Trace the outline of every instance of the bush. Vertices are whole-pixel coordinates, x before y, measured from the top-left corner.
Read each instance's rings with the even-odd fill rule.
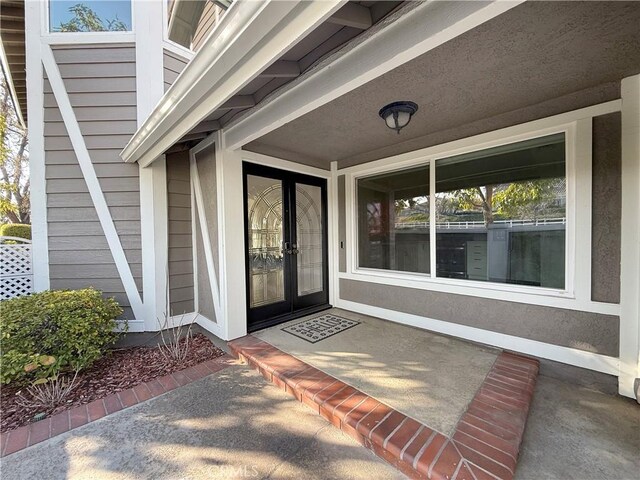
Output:
[[[122,310],[113,298],[104,299],[100,291],[90,288],[81,290],[47,291],[0,302],[0,326],[2,343],[0,353],[0,383],[5,384],[10,382],[25,383],[31,381],[39,382],[56,376],[61,371],[83,369],[102,356],[105,347],[114,343],[118,337],[116,317],[122,314]]]
[[[0,226],[0,236],[5,236],[16,237],[31,240],[31,226],[26,224],[16,224],[9,223]]]

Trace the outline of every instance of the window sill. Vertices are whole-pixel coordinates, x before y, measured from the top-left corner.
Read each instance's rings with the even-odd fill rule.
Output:
[[[410,288],[414,288],[466,295],[481,296],[477,294],[488,291],[510,295],[503,300],[510,301],[512,295],[521,295],[539,297],[548,297],[575,300],[575,296],[571,291],[539,287],[532,287],[509,284],[504,284],[471,280],[453,279],[436,277],[432,277],[428,274],[392,271],[366,268],[357,268],[350,274],[340,273],[341,277],[362,281],[366,281]]]

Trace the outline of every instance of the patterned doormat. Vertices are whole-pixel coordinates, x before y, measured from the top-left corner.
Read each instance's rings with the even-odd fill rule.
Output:
[[[282,328],[282,330],[295,336],[311,343],[316,343],[329,337],[346,330],[359,324],[360,322],[330,314],[326,314],[303,321],[299,323]]]

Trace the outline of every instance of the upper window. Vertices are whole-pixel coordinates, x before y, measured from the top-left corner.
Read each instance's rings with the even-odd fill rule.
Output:
[[[49,32],[127,32],[132,30],[131,0],[49,0]]]
[[[429,167],[358,179],[359,267],[426,273],[438,277],[565,289],[566,215],[566,171],[564,134],[557,134],[435,161],[435,186],[429,191]],[[429,193],[435,193],[435,208],[430,212]],[[431,247],[430,228],[435,223],[435,245]],[[429,265],[436,267],[433,273]]]

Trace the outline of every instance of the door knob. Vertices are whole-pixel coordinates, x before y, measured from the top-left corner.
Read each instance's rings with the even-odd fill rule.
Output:
[[[297,244],[295,243],[292,245],[291,254],[297,255],[299,253],[299,249],[297,248]]]

